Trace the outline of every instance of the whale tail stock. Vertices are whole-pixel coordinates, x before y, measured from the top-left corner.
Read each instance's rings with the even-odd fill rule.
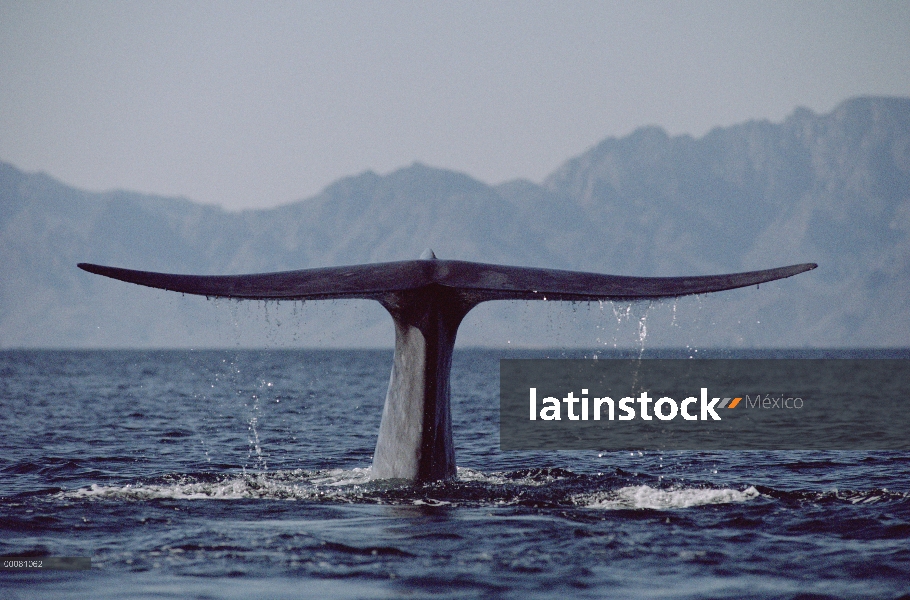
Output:
[[[260,274],[220,276],[179,275],[140,271],[82,263],[77,266],[85,271],[131,283],[190,294],[241,299],[272,300],[371,299],[380,302],[393,317],[396,338],[394,360],[372,467],[374,478],[398,478],[419,481],[445,480],[455,476],[454,444],[452,438],[449,377],[456,334],[461,321],[474,306],[489,300],[554,300],[567,301],[626,300],[666,298],[728,290],[786,278],[818,267],[813,263],[726,275],[663,278],[614,276],[593,273],[519,267],[437,259],[429,250],[418,260],[357,265]]]

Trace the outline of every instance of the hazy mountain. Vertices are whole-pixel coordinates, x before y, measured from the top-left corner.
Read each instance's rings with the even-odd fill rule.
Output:
[[[641,318],[649,345],[800,346],[907,346],[910,334],[910,98],[851,99],[826,116],[800,108],[783,123],[755,122],[714,130],[702,138],[671,137],[659,128],[643,128],[624,138],[610,138],[568,162],[539,185],[522,180],[491,186],[462,174],[415,164],[385,176],[369,172],[337,181],[314,198],[273,209],[234,213],[176,198],[161,198],[126,192],[89,193],[73,189],[42,174],[28,174],[0,162],[0,347],[195,346],[263,345],[372,346],[392,344],[391,320],[371,302],[284,304],[209,302],[106,280],[75,269],[80,261],[173,272],[238,273],[416,258],[427,246],[444,258],[645,275],[710,274],[817,261],[820,269],[774,285],[634,308],[624,322],[625,307],[518,303],[483,305],[464,323],[459,340],[468,344],[579,345],[637,344]]]

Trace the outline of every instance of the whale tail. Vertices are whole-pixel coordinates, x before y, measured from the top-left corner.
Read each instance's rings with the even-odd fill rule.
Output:
[[[171,274],[133,270],[79,262],[78,267],[88,272],[131,283],[188,294],[254,300],[308,300],[357,298],[383,301],[388,294],[414,292],[433,287],[445,288],[477,303],[492,300],[565,300],[574,301],[629,300],[676,297],[714,292],[759,284],[789,277],[816,268],[814,262],[766,270],[721,275],[682,277],[633,277],[548,269],[509,266],[439,259],[428,249],[420,260],[367,264],[259,274],[216,276]]]
[[[816,268],[817,264],[801,264],[767,270],[723,275],[690,277],[629,277],[580,272],[508,266],[439,259],[429,249],[417,260],[247,275],[215,276],[181,275],[139,271],[82,263],[77,266],[85,271],[131,283],[190,294],[241,299],[298,300],[359,298],[376,300],[383,305],[393,318],[396,336],[394,361],[371,470],[375,478],[398,478],[419,481],[445,480],[456,476],[450,405],[450,370],[456,334],[463,317],[477,304],[493,300],[557,300],[566,301],[631,300],[675,297],[733,289],[786,278]]]

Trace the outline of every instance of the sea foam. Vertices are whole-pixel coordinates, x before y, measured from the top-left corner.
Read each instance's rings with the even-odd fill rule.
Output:
[[[596,509],[650,509],[659,510],[684,508],[712,504],[723,504],[746,501],[759,497],[760,494],[756,488],[751,486],[741,491],[733,489],[705,489],[693,488],[671,489],[658,489],[645,485],[624,487],[616,490],[574,496],[573,501],[576,505]]]

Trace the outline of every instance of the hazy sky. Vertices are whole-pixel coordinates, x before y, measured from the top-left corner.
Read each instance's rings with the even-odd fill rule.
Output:
[[[624,135],[643,125],[658,124],[672,133],[705,134],[710,128],[755,119],[781,120],[799,105],[824,113],[855,95],[910,95],[910,2],[616,2],[197,2],[41,2],[0,0],[0,159],[29,171],[43,171],[69,184],[95,191],[118,188],[184,197],[233,209],[272,206],[311,196],[336,179],[370,169],[383,174],[416,161],[461,171],[492,184],[519,177],[539,181],[566,160],[607,137]]]

